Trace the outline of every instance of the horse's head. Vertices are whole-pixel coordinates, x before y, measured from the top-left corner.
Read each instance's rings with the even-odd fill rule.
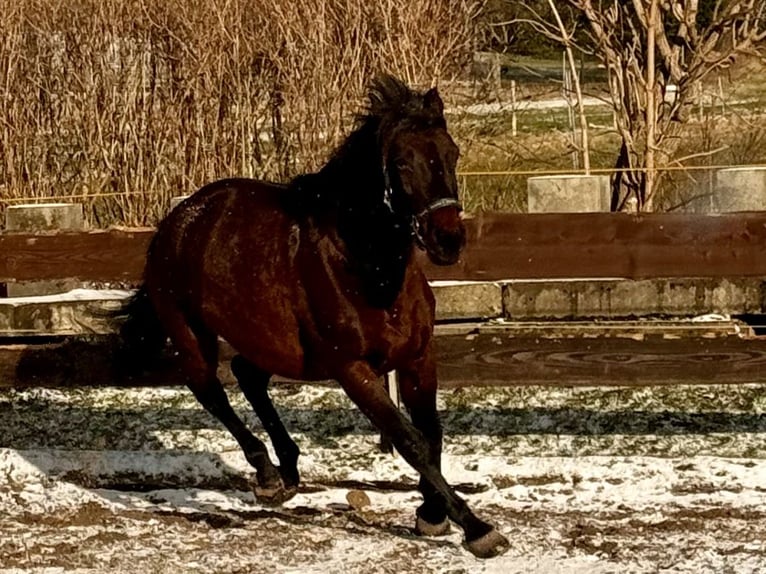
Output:
[[[462,221],[462,208],[459,201],[456,171],[459,149],[447,131],[443,110],[443,103],[435,87],[424,93],[416,93],[391,76],[384,76],[373,84],[370,96],[370,111],[381,118],[379,137],[382,154],[384,181],[384,195],[381,199],[395,214],[406,217],[410,221],[416,242],[435,264],[447,265],[456,263],[465,244],[465,228]]]

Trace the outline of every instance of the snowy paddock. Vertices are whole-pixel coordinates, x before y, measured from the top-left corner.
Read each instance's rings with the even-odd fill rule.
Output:
[[[766,571],[766,383],[735,386],[698,386],[568,389],[534,387],[446,390],[439,397],[445,430],[445,473],[479,515],[493,522],[512,542],[508,554],[481,562],[462,548],[460,531],[439,539],[420,539],[410,532],[419,500],[415,474],[401,459],[380,453],[377,434],[336,387],[283,386],[273,389],[274,401],[303,452],[300,465],[304,483],[298,495],[280,508],[260,507],[249,490],[250,470],[232,438],[202,410],[184,388],[139,388],[43,389],[0,392],[0,572],[259,573],[563,573],[702,572],[743,574]],[[363,490],[370,498],[369,506],[350,507],[346,497],[351,490]],[[259,427],[238,392],[231,392],[237,408],[255,428]]]

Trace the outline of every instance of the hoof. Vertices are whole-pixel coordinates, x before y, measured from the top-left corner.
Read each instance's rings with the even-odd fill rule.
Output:
[[[287,489],[297,489],[300,482],[299,474],[297,468],[292,468],[288,469],[281,466],[278,469],[280,475],[283,483]]]
[[[297,487],[285,487],[281,481],[275,485],[267,486],[253,485],[253,491],[257,502],[263,505],[270,506],[279,506],[288,500],[294,497],[297,492]]]
[[[415,529],[416,535],[432,537],[444,536],[450,533],[451,528],[449,519],[445,518],[440,524],[433,524],[428,522],[419,516],[417,516]]]
[[[491,558],[503,554],[510,548],[509,540],[494,529],[493,529],[486,534],[475,540],[465,542],[465,545],[471,553],[480,558]]]

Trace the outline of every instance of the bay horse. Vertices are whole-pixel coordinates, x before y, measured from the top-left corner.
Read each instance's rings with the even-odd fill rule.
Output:
[[[148,249],[143,284],[127,305],[122,330],[123,348],[133,362],[157,356],[170,337],[187,385],[204,408],[232,433],[256,473],[254,492],[258,501],[278,505],[292,496],[299,485],[298,448],[285,429],[266,390],[272,374],[300,380],[335,379],[373,424],[389,437],[400,455],[419,472],[423,502],[416,512],[416,533],[439,536],[448,532],[451,519],[463,529],[467,548],[478,557],[492,557],[507,550],[510,542],[489,524],[479,519],[447,483],[441,472],[442,431],[436,407],[437,382],[433,343],[435,303],[433,294],[413,252],[422,247],[434,263],[445,266],[457,262],[466,241],[455,169],[459,151],[447,130],[442,101],[436,88],[421,93],[388,74],[371,82],[368,103],[355,128],[319,172],[301,175],[286,185],[248,179],[226,179],[210,183],[181,203],[162,220]],[[264,445],[235,413],[216,374],[219,336],[237,351],[230,368],[270,438],[280,463],[275,467]],[[380,377],[392,369],[398,371],[401,393],[409,418],[392,403]]]

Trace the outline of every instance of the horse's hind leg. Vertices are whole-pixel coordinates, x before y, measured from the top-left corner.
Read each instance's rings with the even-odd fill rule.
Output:
[[[291,496],[284,488],[278,471],[270,459],[265,444],[255,437],[233,410],[221,383],[216,374],[218,359],[218,349],[217,336],[202,325],[196,323],[192,326],[181,313],[164,311],[163,323],[178,352],[187,385],[204,408],[222,423],[238,442],[247,460],[256,470],[257,486],[253,489],[257,499],[265,504],[279,504]]]
[[[299,480],[297,464],[300,453],[299,448],[289,435],[278,414],[268,393],[268,386],[270,374],[259,369],[239,354],[232,359],[231,368],[243,392],[261,421],[271,440],[280,462],[279,471],[285,486],[289,489],[297,487]]]

